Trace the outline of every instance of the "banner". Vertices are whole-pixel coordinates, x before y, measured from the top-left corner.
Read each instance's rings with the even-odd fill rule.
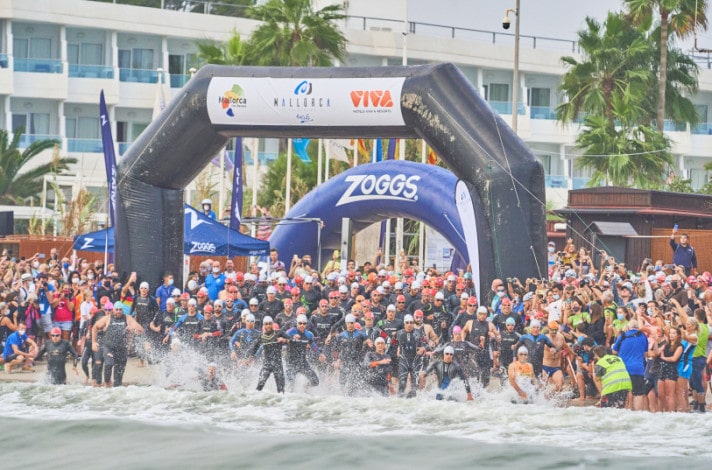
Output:
[[[115,226],[115,210],[117,199],[116,172],[116,159],[110,122],[103,89],[100,91],[100,118],[103,149],[107,179],[108,193],[108,209],[110,217],[111,226]]]
[[[241,222],[241,216],[243,204],[242,172],[243,158],[243,151],[242,138],[238,136],[235,140],[235,155],[233,165],[233,179],[232,194],[230,210],[230,228],[236,231],[239,231]]]
[[[397,140],[395,139],[389,139],[388,144],[387,156],[387,160],[394,160],[395,158],[396,149],[397,145]]]
[[[400,101],[405,77],[337,78],[318,78],[215,77],[210,80],[207,93],[207,109],[210,120],[213,124],[274,127],[279,126],[405,126]]]

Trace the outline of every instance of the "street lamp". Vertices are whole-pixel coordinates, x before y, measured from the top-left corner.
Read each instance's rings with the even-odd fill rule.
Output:
[[[517,131],[518,117],[519,67],[519,43],[520,37],[519,32],[520,0],[516,0],[516,5],[514,9],[506,9],[502,24],[504,29],[509,29],[511,22],[509,16],[512,12],[515,16],[515,34],[513,75],[512,104],[512,117],[511,126],[516,135]]]

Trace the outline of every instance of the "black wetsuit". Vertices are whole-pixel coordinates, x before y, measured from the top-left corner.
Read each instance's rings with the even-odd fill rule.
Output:
[[[373,350],[366,353],[362,365],[366,369],[365,380],[367,385],[377,392],[387,397],[389,391],[388,388],[391,368],[390,364],[378,364],[376,363],[384,359],[391,359],[389,354],[379,354]]]
[[[84,366],[84,357],[90,357],[86,350],[91,351],[91,356],[93,361],[92,366],[92,378],[96,385],[100,385],[103,381],[103,370],[104,364],[102,342],[103,344],[104,330],[99,330],[97,333],[96,341],[98,345],[98,351],[93,351],[93,337],[90,336],[86,342],[84,354],[82,358],[82,363]],[[103,310],[99,310],[90,321],[89,330],[91,332],[94,325],[102,318],[106,316],[106,312]]]
[[[415,392],[418,380],[418,375],[423,366],[423,356],[417,352],[418,348],[427,348],[427,340],[424,335],[423,329],[414,329],[411,333],[404,330],[399,331],[397,337],[397,341],[400,351],[398,358],[398,368],[399,388],[398,392],[401,397],[404,394],[407,383],[408,376],[411,375],[411,395],[415,395]]]
[[[306,329],[302,334],[295,326],[285,332],[292,339],[287,345],[287,352],[286,359],[287,363],[286,372],[286,379],[292,388],[296,374],[303,374],[309,381],[312,386],[319,386],[319,380],[316,374],[309,364],[307,354],[314,341],[314,335]]]
[[[471,389],[467,378],[461,366],[454,361],[448,364],[443,361],[436,361],[430,365],[426,371],[426,375],[434,371],[436,374],[438,381],[438,387],[442,390],[447,389],[452,382],[452,380],[458,377],[464,382],[465,389],[467,393],[471,393]],[[440,394],[438,394],[437,399],[441,399],[444,397]]]
[[[476,319],[472,321],[471,331],[468,336],[467,340],[481,348],[475,354],[475,360],[478,367],[477,378],[482,387],[488,387],[490,380],[492,361],[490,354],[489,322],[487,320],[483,321]],[[484,336],[484,342],[480,341]]]
[[[262,390],[270,374],[274,374],[275,381],[278,393],[284,393],[285,379],[282,358],[282,343],[278,342],[278,338],[290,339],[284,331],[279,330],[269,333],[264,333],[255,341],[250,346],[249,355],[254,355],[261,344],[263,349],[262,356],[263,364],[259,376],[257,388],[258,391]]]
[[[519,342],[520,334],[515,331],[509,332],[505,329],[501,331],[500,350],[500,367],[507,369],[514,359],[515,351],[511,348]]]
[[[340,333],[335,339],[335,346],[337,349],[340,363],[339,380],[342,389],[348,394],[352,394],[361,386],[361,364],[363,356],[363,347],[364,343],[367,338],[364,332],[360,330],[354,330],[350,332],[347,330]]]
[[[103,356],[104,360],[104,382],[111,382],[113,372],[113,386],[117,387],[122,385],[122,381],[128,357],[128,343],[127,320],[123,314],[118,318],[111,315],[102,343]]]
[[[78,355],[69,342],[65,340],[61,340],[55,344],[53,341],[45,341],[36,358],[40,359],[46,354],[48,355],[47,372],[48,381],[52,384],[66,384],[66,358],[68,353],[74,357],[74,366],[76,367]]]

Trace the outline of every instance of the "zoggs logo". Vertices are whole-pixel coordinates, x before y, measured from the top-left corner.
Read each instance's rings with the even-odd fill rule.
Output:
[[[394,104],[390,91],[386,90],[358,90],[356,91],[351,91],[350,96],[354,107],[359,108],[391,108]]]
[[[197,242],[193,241],[191,246],[190,253],[200,252],[215,253],[216,251],[216,247],[213,243],[207,242]]]
[[[345,178],[345,182],[351,183],[347,189],[336,204],[336,207],[347,204],[361,201],[376,200],[397,200],[407,202],[414,202],[418,200],[417,192],[419,187],[415,183],[420,180],[420,176],[414,175],[407,177],[403,174],[399,174],[392,176],[388,174],[377,176],[371,174],[369,175],[353,175]]]

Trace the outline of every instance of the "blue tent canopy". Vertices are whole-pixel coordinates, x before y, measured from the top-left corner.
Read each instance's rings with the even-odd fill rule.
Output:
[[[270,247],[269,242],[253,238],[231,229],[204,215],[190,206],[185,204],[184,229],[184,255],[219,256],[261,256],[268,255]],[[114,253],[114,227],[77,236],[74,241],[73,249],[79,251],[106,252]]]

